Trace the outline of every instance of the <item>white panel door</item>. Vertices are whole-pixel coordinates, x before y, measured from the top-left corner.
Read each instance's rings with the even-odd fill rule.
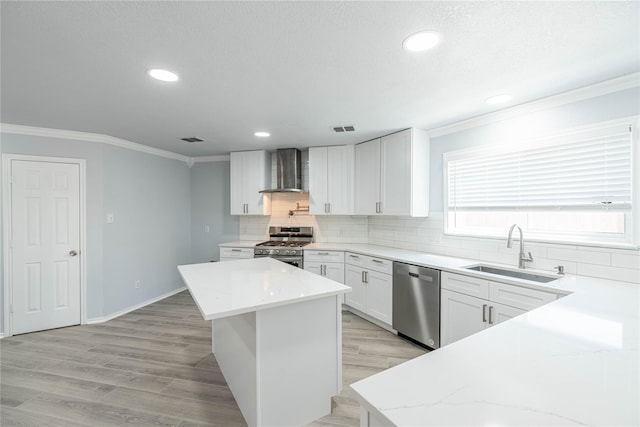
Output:
[[[11,302],[13,310],[11,333],[17,334],[78,324],[81,322],[80,279],[80,165],[74,164],[11,160],[12,185],[11,190],[11,259],[12,297]]]
[[[345,267],[344,263],[324,263],[324,276],[330,279],[344,284],[345,280]]]
[[[374,215],[378,214],[377,209],[380,198],[380,139],[379,139],[355,145],[355,215]]]
[[[487,318],[489,302],[481,299],[441,289],[441,345],[446,345],[476,333],[488,327]]]
[[[387,324],[391,325],[392,321],[392,277],[393,276],[369,270],[367,273],[367,314]]]
[[[489,326],[501,323],[527,312],[528,311],[518,308],[516,308],[500,304],[492,303],[489,309],[488,320]]]
[[[327,214],[327,156],[327,147],[313,147],[309,149],[309,214],[314,215],[323,215]]]
[[[244,172],[244,197],[247,204],[247,214],[258,215],[262,215],[266,214],[264,210],[264,203],[263,194],[259,193],[269,185],[265,180],[267,164],[266,151],[249,151],[244,153],[245,157]]]
[[[380,192],[381,208],[381,213],[385,215],[411,215],[411,187],[412,183],[411,178],[411,131],[407,130],[381,138],[381,188]]]
[[[230,152],[230,211],[231,215],[241,215],[246,213],[246,203],[244,199],[244,152]]]
[[[346,304],[365,313],[366,310],[366,285],[362,282],[363,274],[362,276],[363,269],[356,267],[347,265],[345,268],[345,284],[353,289],[351,292],[345,294],[345,304]]]
[[[327,148],[327,187],[328,213],[339,215],[352,215],[354,212],[354,145],[347,145],[345,146],[336,146]]]

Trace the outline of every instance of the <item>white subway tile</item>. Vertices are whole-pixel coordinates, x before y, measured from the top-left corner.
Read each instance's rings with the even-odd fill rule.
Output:
[[[551,259],[574,261],[580,263],[589,263],[603,265],[611,265],[611,254],[607,252],[599,251],[598,252],[590,251],[566,249],[551,248],[547,250],[547,257]]]
[[[613,266],[620,267],[635,269],[640,269],[640,256],[636,250],[636,254],[629,254],[613,253],[612,256],[611,263]]]
[[[577,266],[577,273],[578,275],[594,277],[635,283],[640,285],[640,270],[616,267],[579,263]]]

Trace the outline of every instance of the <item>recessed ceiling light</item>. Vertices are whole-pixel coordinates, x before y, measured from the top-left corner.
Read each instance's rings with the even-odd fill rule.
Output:
[[[498,95],[490,97],[485,100],[485,103],[492,105],[498,104],[505,103],[511,100],[511,96],[503,94],[499,95]]]
[[[259,131],[257,132],[256,132],[253,134],[257,137],[269,137],[270,135],[270,133],[269,132]]]
[[[179,76],[171,71],[160,69],[148,69],[147,74],[151,77],[158,80],[166,82],[174,82],[179,80]]]
[[[413,34],[407,37],[403,42],[403,49],[414,52],[426,51],[436,46],[439,42],[441,38],[440,34],[434,31],[422,31]]]

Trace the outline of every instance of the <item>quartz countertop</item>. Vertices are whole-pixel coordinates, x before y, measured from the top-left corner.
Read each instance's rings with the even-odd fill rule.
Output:
[[[640,426],[640,284],[568,275],[549,283],[536,283],[463,269],[477,261],[364,244],[314,243],[304,250],[333,250],[346,251],[434,268],[445,271],[554,292],[562,296],[558,300],[370,377],[351,385],[359,402],[376,418],[386,425],[403,426],[512,426],[519,425],[542,426],[607,426]],[[547,271],[526,269],[530,272],[554,275]],[[511,266],[482,262],[486,264],[515,269]]]
[[[510,426],[519,425],[542,426],[607,426],[640,426],[640,284],[568,275],[549,283],[536,283],[463,269],[479,261],[366,244],[330,243],[313,243],[303,249],[348,251],[517,285],[554,292],[562,296],[558,300],[351,385],[359,402],[376,418],[385,424],[399,426]],[[527,269],[531,272],[549,275],[553,272]],[[488,264],[515,269],[511,266],[482,262]]]
[[[178,266],[179,271],[205,320],[211,320],[280,306],[350,292],[351,288],[342,284],[296,267],[266,257],[264,258],[242,259],[232,262],[204,263]]]
[[[219,247],[246,248],[252,248],[258,244],[263,242],[269,239],[264,239],[266,240],[244,240],[228,242],[223,243],[219,244]]]

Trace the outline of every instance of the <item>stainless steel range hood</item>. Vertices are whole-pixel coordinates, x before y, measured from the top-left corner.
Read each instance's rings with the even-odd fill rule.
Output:
[[[277,172],[276,189],[266,189],[259,192],[261,193],[290,192],[295,192],[299,193],[306,192],[302,189],[301,170],[301,150],[294,148],[288,149],[278,149],[276,152],[276,164]]]

